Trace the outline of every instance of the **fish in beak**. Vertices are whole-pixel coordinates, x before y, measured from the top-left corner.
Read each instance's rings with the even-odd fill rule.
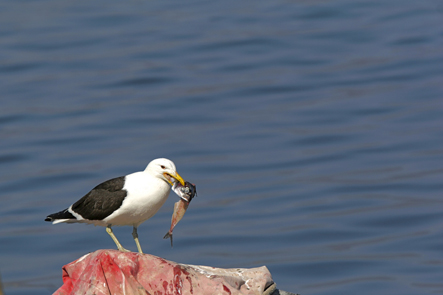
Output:
[[[183,186],[185,186],[185,182],[181,176],[176,172],[174,173],[176,174],[172,174],[168,172],[164,172],[163,174],[164,176],[171,186],[174,186],[175,183],[178,182]]]
[[[171,226],[169,230],[164,237],[164,239],[170,238],[171,248],[173,245],[173,241],[172,237],[174,228],[177,224],[183,217],[188,207],[190,202],[195,195],[196,197],[196,186],[191,183],[187,182],[183,185],[177,183],[176,182],[172,188],[175,193],[181,198],[174,205],[174,211],[171,220]]]

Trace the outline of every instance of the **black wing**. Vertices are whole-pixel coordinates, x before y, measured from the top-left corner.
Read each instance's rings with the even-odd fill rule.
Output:
[[[125,182],[125,176],[115,178],[104,182],[98,185],[78,201],[72,205],[72,210],[76,213],[80,214],[83,218],[91,220],[102,220],[113,213],[115,211],[121,206],[124,200],[127,195],[127,191],[123,189]]]

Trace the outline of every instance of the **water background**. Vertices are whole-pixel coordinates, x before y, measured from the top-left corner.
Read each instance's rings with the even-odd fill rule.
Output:
[[[150,160],[162,156],[173,160],[183,178],[197,184],[198,196],[174,231],[174,249],[162,237],[169,228],[173,205],[177,199],[172,195],[156,216],[138,227],[143,251],[174,261],[228,268],[267,266],[280,289],[303,294],[443,294],[443,4],[438,0],[368,1],[106,1],[6,0],[0,2],[0,269],[6,295],[51,294],[62,284],[61,267],[91,251],[116,247],[103,228],[83,225],[53,225],[43,221],[47,214],[64,209],[103,180],[143,170]],[[136,251],[129,227],[115,228],[116,235],[125,247]]]

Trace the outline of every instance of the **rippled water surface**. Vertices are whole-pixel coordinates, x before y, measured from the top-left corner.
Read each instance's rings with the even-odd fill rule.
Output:
[[[6,295],[53,293],[62,283],[60,267],[91,251],[116,247],[103,228],[83,225],[52,225],[43,221],[46,215],[65,208],[103,180],[144,169],[151,159],[164,156],[173,160],[183,178],[197,184],[199,194],[174,232],[174,249],[162,238],[168,229],[175,197],[171,196],[159,213],[138,228],[144,251],[177,262],[225,267],[253,267],[267,265],[280,289],[303,294],[443,294],[443,25],[442,1],[174,1],[4,1],[0,2],[0,75],[1,97],[0,120],[0,270]],[[114,229],[124,247],[136,251],[129,226]]]

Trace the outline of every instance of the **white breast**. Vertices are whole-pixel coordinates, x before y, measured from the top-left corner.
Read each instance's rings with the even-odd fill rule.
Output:
[[[170,189],[169,184],[165,181],[145,172],[137,172],[126,176],[124,188],[127,192],[127,195],[120,208],[104,219],[105,222],[114,226],[127,225],[137,226],[148,219],[155,215],[167,199],[169,195]]]

